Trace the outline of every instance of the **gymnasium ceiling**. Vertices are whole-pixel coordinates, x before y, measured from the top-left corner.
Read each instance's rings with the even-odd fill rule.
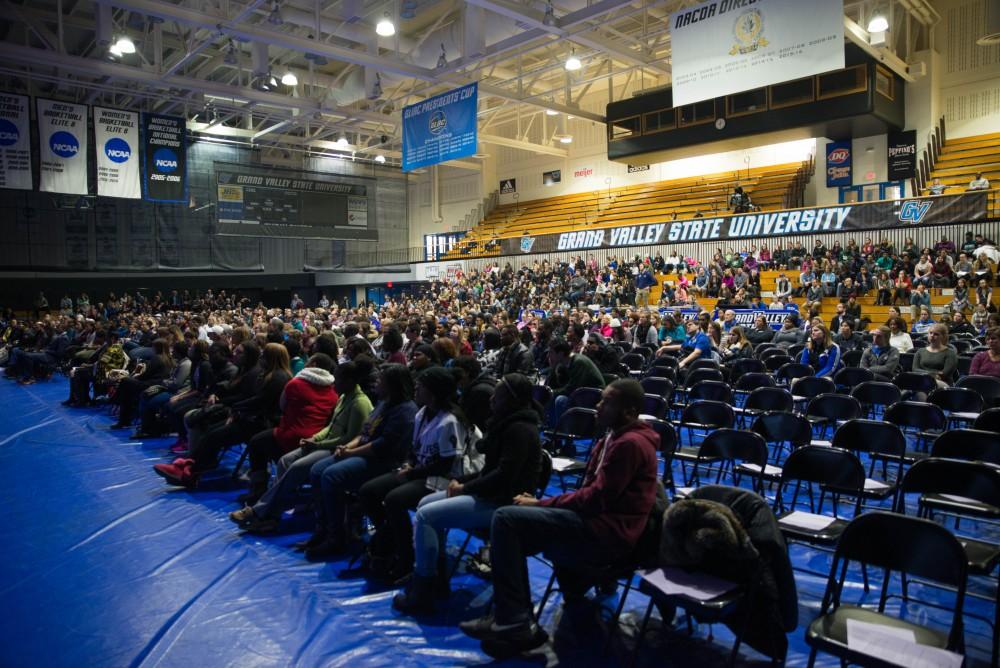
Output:
[[[698,3],[688,0],[402,0],[118,0],[110,4],[86,0],[0,0],[0,89],[112,107],[185,115],[193,132],[225,142],[252,143],[277,157],[299,151],[341,154],[367,161],[380,154],[396,165],[401,151],[401,107],[466,83],[479,81],[480,143],[509,146],[537,153],[565,154],[550,142],[532,143],[514,132],[510,121],[546,112],[603,122],[603,104],[619,96],[670,84],[671,49],[666,16],[682,7]],[[845,3],[845,34],[908,78],[906,60],[911,52],[931,45],[938,15],[927,0],[872,0]],[[864,27],[876,8],[890,20],[887,45],[874,48]],[[125,35],[136,45],[135,54],[109,55],[109,46]],[[383,17],[392,20],[396,34],[380,38],[374,28]],[[563,64],[573,54],[581,61],[581,69],[568,73]],[[480,161],[472,157],[454,165],[477,170]],[[298,80],[294,86],[279,82],[289,72]],[[601,103],[581,106],[584,97]]]

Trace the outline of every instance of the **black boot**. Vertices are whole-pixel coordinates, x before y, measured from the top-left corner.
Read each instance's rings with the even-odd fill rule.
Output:
[[[237,502],[252,506],[262,497],[267,490],[269,479],[269,473],[266,471],[251,471],[249,476],[250,484],[248,492],[238,497]]]
[[[406,589],[393,598],[393,608],[405,614],[412,615],[430,614],[434,612],[434,587],[435,581],[434,577],[421,576],[415,574]]]

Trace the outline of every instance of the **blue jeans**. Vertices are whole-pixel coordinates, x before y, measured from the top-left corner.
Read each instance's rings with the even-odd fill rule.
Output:
[[[559,395],[554,397],[548,411],[549,426],[553,428],[556,427],[561,416],[570,406],[570,399],[568,395]]]
[[[311,470],[314,465],[323,460],[332,458],[329,450],[315,450],[305,454],[301,447],[291,451],[280,458],[277,465],[278,477],[274,483],[253,507],[255,515],[262,518],[273,517],[277,518],[284,510],[291,506],[297,496],[299,487],[310,479]]]
[[[357,491],[364,483],[386,472],[385,466],[373,459],[362,457],[352,457],[336,461],[332,455],[315,463],[310,470],[310,478],[313,490],[317,519],[317,530],[327,532],[327,535],[335,540],[346,540],[345,529],[346,494]]]
[[[428,495],[423,498],[418,505],[414,523],[415,561],[414,571],[417,575],[431,577],[436,576],[439,556],[443,551],[448,529],[453,528],[468,530],[489,528],[497,505],[470,495],[464,495],[447,498],[445,490]]]

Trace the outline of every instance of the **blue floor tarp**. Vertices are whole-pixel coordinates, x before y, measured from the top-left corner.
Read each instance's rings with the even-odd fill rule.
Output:
[[[391,611],[392,590],[375,588],[361,578],[339,578],[348,560],[310,565],[289,546],[307,535],[308,517],[287,522],[283,533],[263,538],[240,534],[227,518],[241,489],[223,470],[192,492],[169,487],[151,471],[152,464],[172,460],[167,449],[172,439],[129,441],[127,432],[108,430],[113,420],[104,409],[71,409],[58,404],[67,394],[66,380],[59,378],[27,387],[0,380],[0,467],[4,511],[0,525],[0,667],[178,666],[183,668],[218,666],[459,666],[492,662],[455,624],[482,613],[490,595],[489,582],[462,572],[453,580],[453,596],[437,616],[417,621]],[[503,665],[627,666],[637,623],[648,601],[633,593],[619,634],[606,655],[601,655],[608,628],[597,619],[562,619],[559,597],[547,607],[543,622],[554,638],[543,650]],[[638,665],[685,666],[724,665],[732,637],[725,628],[700,626],[690,638],[683,623],[675,629],[652,628]],[[803,628],[817,613],[826,578],[799,573],[800,627],[790,635],[789,666],[805,665],[808,654]],[[976,665],[989,665],[990,628],[971,617],[966,623],[967,650]],[[829,555],[794,546],[794,563],[826,574]],[[908,616],[920,620],[948,620],[948,613],[911,603]],[[535,596],[540,596],[550,573],[543,563],[531,563]],[[934,600],[951,600],[935,592],[915,586],[911,594]],[[744,663],[763,665],[767,660],[747,649],[740,657]],[[993,605],[973,600],[971,610],[993,617]],[[840,663],[822,655],[817,665],[834,666]]]

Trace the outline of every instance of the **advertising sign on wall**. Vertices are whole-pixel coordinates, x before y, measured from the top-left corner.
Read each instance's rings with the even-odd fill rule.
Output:
[[[915,177],[916,168],[916,130],[888,133],[887,144],[887,177],[891,182]]]
[[[477,99],[478,85],[474,83],[403,108],[403,147],[402,170],[406,172],[447,161],[473,155],[477,148]]]
[[[848,186],[852,184],[852,153],[851,140],[826,143],[826,183],[828,187]]]
[[[561,182],[561,170],[553,170],[551,171],[543,172],[542,176],[543,178],[543,185],[547,185],[545,186],[556,184]]]
[[[186,124],[184,118],[144,113],[142,117],[142,140],[144,147],[144,170],[143,187],[146,200],[166,202],[187,202],[186,153]]]
[[[40,176],[40,191],[84,195],[88,194],[87,162],[88,148],[88,106],[43,99],[36,99],[39,134]]]
[[[504,179],[500,180],[500,184],[499,189],[500,194],[511,194],[517,192],[516,181],[514,177],[509,179]]]
[[[141,199],[141,191],[138,115],[136,113],[100,107],[94,107],[94,125],[97,160],[97,187],[99,196]]]
[[[32,185],[29,97],[19,95],[0,94],[0,188],[31,189]]]
[[[844,68],[844,11],[842,2],[833,0],[709,0],[700,4],[682,9],[670,15],[670,32],[672,48],[672,94],[675,107]]]

